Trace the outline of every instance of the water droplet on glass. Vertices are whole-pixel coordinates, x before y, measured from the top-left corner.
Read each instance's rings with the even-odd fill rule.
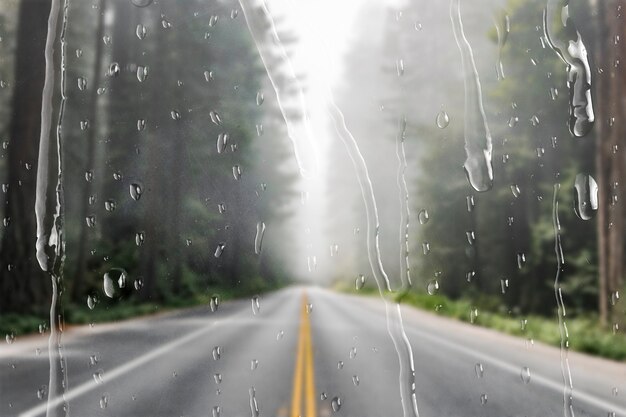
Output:
[[[251,362],[250,367],[252,372],[258,368],[259,361],[256,359],[252,359]]]
[[[219,360],[221,357],[221,347],[219,346],[215,346],[212,350],[212,356],[215,361]]]
[[[204,70],[204,76],[206,81],[208,82],[213,81],[214,78],[213,73],[214,72],[210,71],[206,70],[205,72]]]
[[[149,71],[149,67],[139,65],[141,66],[137,66],[136,75],[137,78],[139,82],[143,82],[147,79]]]
[[[214,111],[210,111],[209,115],[212,122],[216,125],[221,125],[222,123],[221,117],[220,117],[218,113]]]
[[[14,342],[15,338],[15,337],[14,333],[8,333],[7,335],[6,333],[5,339],[7,344],[12,344]]]
[[[435,279],[431,281],[430,281],[427,286],[427,291],[429,295],[434,295],[438,292],[439,288],[439,284],[437,280]]]
[[[228,143],[229,139],[229,135],[226,133],[220,133],[219,135],[218,133],[217,141],[216,146],[217,144],[217,150],[218,154],[220,154],[224,152]]]
[[[47,394],[47,385],[41,385],[38,389],[36,393],[38,399],[41,400],[45,398]]]
[[[529,384],[531,377],[530,370],[528,367],[524,367],[521,369],[521,373],[520,376],[524,384]]]
[[[264,96],[263,92],[257,92],[256,97],[256,104],[257,106],[261,106],[263,104],[264,100]]]
[[[101,409],[106,409],[108,405],[109,401],[109,395],[105,393],[100,399],[99,404]]]
[[[140,199],[143,192],[143,188],[140,184],[136,183],[132,183],[129,187],[129,191],[132,199],[136,201]]]
[[[138,24],[136,27],[136,35],[139,40],[143,40],[146,36],[147,32],[147,30],[145,26],[141,24]]]
[[[110,298],[117,298],[121,295],[122,291],[126,286],[127,273],[124,269],[120,268],[113,268],[104,274],[103,281],[103,286],[105,294]]]
[[[342,403],[342,401],[340,397],[334,397],[331,401],[331,405],[333,412],[337,412],[340,410]]]
[[[354,386],[359,386],[360,382],[360,380],[358,376],[359,375],[353,375],[352,379]]]
[[[358,290],[362,289],[366,281],[366,279],[364,275],[361,274],[357,276],[355,282],[355,286],[356,290]]]
[[[356,347],[352,347],[350,350],[349,355],[350,359],[355,359],[356,355],[357,355],[357,351]]]
[[[135,241],[137,246],[142,246],[145,241],[145,232],[137,232],[135,236]]]
[[[218,310],[220,303],[220,298],[218,294],[213,294],[210,299],[209,305],[210,307],[211,312],[215,312]]]
[[[344,366],[344,362],[342,361],[338,361],[337,365],[337,369],[341,370],[341,368],[342,370]]]
[[[255,254],[259,255],[261,252],[263,239],[266,227],[264,223],[265,222],[257,222],[256,229],[256,233],[254,243],[255,250]]]
[[[584,174],[576,174],[574,190],[575,192],[574,199],[574,209],[577,216],[583,220],[589,220],[594,217],[598,209],[598,187],[596,181],[592,176]]]
[[[256,295],[252,297],[251,301],[252,311],[254,315],[257,315],[260,311],[260,299],[259,295]]]
[[[466,231],[466,237],[469,245],[474,245],[475,241],[476,241],[475,232],[473,231]]]
[[[220,417],[220,412],[221,410],[219,406],[214,406],[212,410],[212,417]]]
[[[514,184],[510,186],[511,191],[514,197],[517,198],[521,195],[521,191],[518,185]]]
[[[611,303],[614,307],[619,301],[620,296],[618,291],[615,291],[611,293],[611,298],[610,296]]]
[[[101,384],[104,382],[103,377],[104,371],[101,369],[98,370],[92,374],[93,378],[96,383],[97,384]]]
[[[450,120],[449,121],[449,116],[446,112],[442,110],[437,114],[436,119],[436,124],[438,128],[442,129],[446,128],[449,124]]]
[[[210,27],[214,27],[217,23],[219,19],[219,16],[215,15],[211,15],[209,19],[209,25]]]
[[[225,248],[225,243],[221,242],[223,243],[218,243],[218,244],[214,253],[214,257],[217,258],[219,258],[222,254]]]
[[[87,305],[90,310],[93,310],[95,307],[97,303],[97,299],[96,296],[89,295],[87,298]]]
[[[428,223],[429,219],[429,214],[427,210],[428,209],[422,208],[418,213],[418,219],[421,225]]]
[[[143,289],[143,280],[141,279],[135,279],[133,283],[135,290],[137,291],[141,290],[142,287]]]
[[[113,62],[115,63],[110,64],[108,74],[111,77],[117,77],[120,73],[120,66],[117,62]]]
[[[95,227],[96,223],[96,219],[95,215],[90,215],[85,218],[86,224],[89,228],[91,228]]]
[[[481,394],[480,399],[481,405],[485,405],[487,402],[487,394],[483,394],[485,393]]]
[[[475,323],[475,321],[478,317],[479,316],[479,312],[477,308],[471,308],[470,311],[470,323]]]
[[[479,379],[483,377],[484,373],[484,368],[482,363],[477,363],[475,364],[475,368],[476,378],[478,378]]]
[[[152,4],[152,0],[131,0],[131,2],[134,6],[139,7],[146,7]]]
[[[526,258],[524,253],[523,252],[519,252],[516,256],[517,256],[517,261],[518,269],[522,269],[526,263]]]
[[[179,120],[181,119],[181,115],[179,111],[174,109],[170,113],[171,118],[174,120]]]
[[[116,200],[110,199],[106,201],[105,202],[105,210],[111,212],[115,211],[116,207],[116,202],[114,201]]]
[[[234,165],[232,168],[232,174],[235,180],[240,180],[242,173],[241,167],[238,165]]]
[[[86,78],[82,77],[78,77],[77,80],[77,84],[80,91],[84,91],[87,87],[87,82]]]

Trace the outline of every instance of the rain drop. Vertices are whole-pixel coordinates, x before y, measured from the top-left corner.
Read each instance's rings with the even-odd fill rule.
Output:
[[[331,401],[331,405],[332,409],[334,412],[338,412],[340,410],[342,403],[342,401],[340,397],[334,397]]]
[[[211,312],[215,312],[218,310],[220,303],[220,299],[219,295],[215,294],[213,294],[210,299],[210,303],[209,304]]]
[[[431,281],[430,281],[427,286],[427,291],[429,295],[434,295],[438,292],[439,288],[439,284],[437,280],[435,279]]]
[[[584,174],[578,174],[575,179],[575,184],[574,189],[575,193],[574,198],[574,209],[577,216],[583,220],[589,220],[594,217],[598,209],[598,187],[596,181],[592,176]]]
[[[146,7],[152,4],[152,0],[131,0],[131,2],[134,6],[139,7]]]
[[[484,368],[482,363],[477,363],[476,362],[475,367],[476,378],[480,379],[481,378],[484,376]]]
[[[428,211],[424,208],[420,210],[418,214],[418,219],[421,225],[428,223],[429,219],[429,215]]]
[[[366,281],[365,275],[361,274],[359,275],[358,275],[355,281],[355,286],[357,291],[358,290],[362,289]]]
[[[120,66],[117,62],[113,62],[115,63],[110,64],[108,74],[111,77],[117,77],[120,73]]]
[[[132,199],[136,201],[140,199],[143,192],[143,188],[140,184],[136,183],[132,183],[129,187],[129,191]]]
[[[437,114],[436,119],[436,124],[438,128],[442,129],[446,128],[449,124],[450,120],[449,121],[449,116],[446,112],[442,110]]]
[[[221,242],[220,244],[219,242],[214,253],[214,257],[217,258],[219,258],[222,254],[225,248],[225,243]]]
[[[212,350],[212,356],[215,361],[219,360],[221,357],[221,347],[219,346],[215,346]]]
[[[257,222],[256,229],[256,233],[254,243],[255,250],[255,254],[259,255],[261,252],[263,239],[266,227],[264,222]]]
[[[255,315],[259,314],[260,310],[260,299],[259,295],[254,295],[251,300],[251,304],[253,315]]]
[[[77,84],[80,91],[84,91],[87,87],[87,80],[83,77],[78,77],[77,80]]]
[[[139,40],[143,40],[146,36],[147,32],[147,30],[145,26],[141,24],[138,24],[135,31],[136,35]]]
[[[89,295],[87,298],[87,305],[90,310],[93,310],[95,307],[97,303],[97,299],[95,296]]]
[[[126,287],[127,274],[125,270],[121,268],[113,268],[104,274],[103,281],[103,288],[106,295],[110,298],[119,298],[123,289]]]

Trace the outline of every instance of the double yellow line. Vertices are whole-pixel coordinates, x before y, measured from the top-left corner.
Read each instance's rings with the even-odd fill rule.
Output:
[[[302,298],[302,302],[300,314],[300,325],[296,360],[293,384],[293,392],[290,417],[316,417],[315,387],[314,368],[314,363],[312,347],[311,326],[307,309],[307,297],[305,292]],[[305,407],[302,410],[303,402]]]

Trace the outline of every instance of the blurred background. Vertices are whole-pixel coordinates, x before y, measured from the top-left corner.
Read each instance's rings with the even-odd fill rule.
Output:
[[[542,318],[556,326],[555,278],[557,267],[553,210],[558,214],[564,264],[560,272],[559,293],[572,321],[572,344],[577,349],[618,359],[626,358],[624,305],[619,299],[624,286],[624,209],[622,195],[625,161],[621,141],[625,134],[622,1],[570,1],[569,12],[589,56],[595,124],[584,137],[573,137],[568,128],[570,95],[567,66],[550,45],[543,28],[544,0],[461,1],[462,26],[475,62],[475,75],[465,66],[454,36],[448,2],[360,0],[303,4],[285,0],[267,1],[276,28],[262,20],[264,4],[251,2],[249,19],[261,37],[252,38],[240,5],[236,1],[92,0],[69,2],[65,37],[64,112],[61,121],[63,259],[59,313],[64,324],[91,323],[236,297],[251,296],[297,282],[365,293],[377,287],[367,256],[367,223],[363,198],[351,158],[328,113],[331,99],[338,105],[367,165],[378,209],[381,259],[396,298],[467,320],[484,311],[484,325],[507,327],[507,319]],[[51,295],[50,279],[37,263],[35,203],[49,0],[3,0],[0,6],[0,199],[0,332],[9,339],[47,326]],[[471,85],[480,81],[482,102],[493,145],[493,187],[480,193],[470,185],[464,172],[467,107],[464,81]],[[318,168],[311,176],[301,176],[285,120],[308,124],[314,145],[300,156]],[[555,31],[557,38],[571,34],[569,26]],[[544,337],[556,344],[561,340],[557,333]],[[60,90],[55,92],[54,108],[61,102]],[[528,332],[516,325],[512,332]]]

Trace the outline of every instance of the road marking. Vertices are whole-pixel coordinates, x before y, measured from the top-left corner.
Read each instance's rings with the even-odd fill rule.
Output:
[[[311,331],[311,327],[307,305],[307,295],[303,293],[300,315],[300,327],[299,332],[293,383],[293,391],[291,411],[291,417],[316,417],[314,365]],[[303,396],[305,405],[304,415],[302,413],[302,408]]]
[[[231,322],[239,314],[226,318],[216,320],[206,326],[175,340],[121,365],[107,373],[105,382],[108,383],[153,360],[161,356],[206,334],[217,326],[226,324]],[[89,380],[69,390],[61,397],[57,397],[49,402],[50,407],[54,407],[64,402],[68,402],[101,386],[101,385],[93,380]],[[19,417],[35,417],[45,413],[48,407],[48,403],[44,402],[19,414]]]
[[[521,369],[509,363],[478,351],[466,346],[458,344],[426,332],[414,328],[410,328],[410,332],[419,335],[420,338],[427,339],[451,349],[469,356],[473,356],[477,359],[483,362],[490,363],[503,370],[518,375],[520,374]],[[619,415],[626,415],[626,408],[606,400],[599,398],[595,395],[574,389],[573,394],[574,407],[578,400],[602,409],[606,412],[613,412]],[[563,391],[564,387],[562,382],[556,382],[539,374],[533,374],[532,378],[532,382],[537,385],[559,392]]]

